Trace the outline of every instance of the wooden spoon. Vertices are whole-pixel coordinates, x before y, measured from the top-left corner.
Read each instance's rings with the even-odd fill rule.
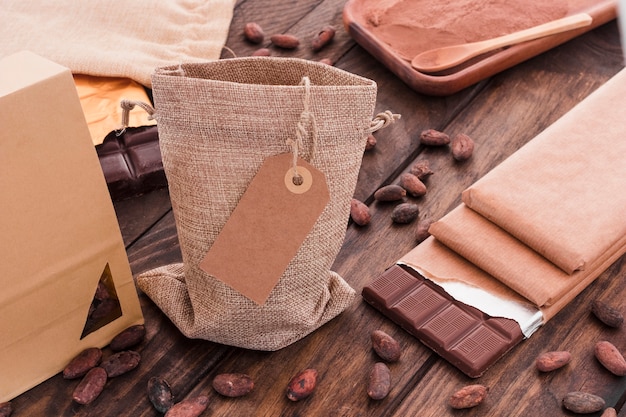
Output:
[[[585,13],[580,14],[572,15],[527,29],[502,36],[482,41],[438,48],[426,51],[417,55],[412,59],[411,64],[414,69],[424,72],[435,72],[453,67],[481,54],[507,46],[590,25],[592,21],[592,17]]]

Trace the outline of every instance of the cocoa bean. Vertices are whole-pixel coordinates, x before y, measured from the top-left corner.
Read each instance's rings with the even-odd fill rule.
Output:
[[[333,61],[329,58],[323,58],[318,61],[318,62],[331,66],[335,65],[334,64]]]
[[[463,409],[475,407],[484,401],[488,392],[488,387],[480,384],[476,384],[472,385],[468,385],[455,392],[449,399],[448,404],[454,409]]]
[[[442,146],[450,144],[450,137],[446,133],[438,131],[434,129],[428,129],[421,132],[420,137],[420,143],[424,145],[431,146]]]
[[[250,376],[240,373],[225,373],[217,375],[213,380],[212,383],[213,388],[220,394],[229,397],[238,397],[246,395],[254,389],[254,381]]]
[[[596,300],[592,304],[591,310],[596,317],[602,322],[608,326],[612,327],[617,328],[621,326],[624,320],[622,313],[617,309],[601,301]]]
[[[422,181],[426,180],[431,174],[435,173],[430,169],[428,160],[421,160],[414,163],[411,167],[409,172],[414,175],[418,177]]]
[[[376,146],[377,142],[377,140],[373,134],[369,134],[366,140],[365,152],[366,151],[368,151],[372,149]]]
[[[250,22],[245,24],[244,29],[244,35],[247,40],[255,44],[259,44],[263,42],[265,35],[264,31],[260,25],[254,22]]]
[[[464,134],[460,133],[453,138],[451,142],[451,149],[452,155],[455,160],[460,162],[469,159],[472,155],[475,147],[474,142],[470,137]]]
[[[401,175],[400,180],[400,186],[406,190],[408,194],[414,197],[421,197],[427,193],[427,188],[423,182],[416,176],[408,172]]]
[[[209,396],[200,395],[200,396],[191,397],[175,404],[165,413],[165,417],[198,417],[207,409],[209,401]]]
[[[9,417],[12,413],[13,412],[12,405],[10,402],[2,402],[4,403],[0,403],[0,417]]]
[[[165,379],[158,377],[151,377],[148,382],[147,389],[148,397],[155,409],[161,413],[166,413],[174,404],[173,394],[170,385]]]
[[[134,369],[139,365],[141,358],[140,354],[137,352],[128,350],[116,353],[110,356],[102,362],[100,366],[105,369],[109,378],[112,378],[126,373]]]
[[[260,48],[258,49],[252,53],[252,56],[271,56],[271,53],[269,49],[267,48]]]
[[[566,351],[553,351],[540,354],[536,359],[536,366],[539,371],[544,372],[549,372],[560,368],[564,366],[570,362],[571,358],[570,352]]]
[[[317,52],[331,42],[334,37],[336,32],[334,27],[330,26],[326,26],[317,33],[314,36],[311,42],[311,46],[313,50]]]
[[[350,214],[351,218],[356,224],[360,226],[364,226],[370,223],[371,219],[371,214],[368,206],[359,200],[353,198],[351,201]]]
[[[391,385],[391,374],[387,365],[381,361],[374,364],[374,365],[369,375],[368,387],[367,388],[367,393],[369,397],[375,400],[380,400],[385,398],[389,393]]]
[[[416,204],[410,203],[401,203],[396,206],[393,210],[391,214],[391,218],[393,222],[401,224],[406,224],[410,223],[416,219],[419,213],[419,208]]]
[[[74,357],[63,370],[63,378],[68,379],[75,379],[83,376],[91,369],[95,367],[100,363],[102,356],[102,350],[93,346],[84,350]]]
[[[309,368],[302,371],[295,375],[290,381],[287,388],[287,398],[293,401],[299,401],[308,397],[312,394],[316,387],[318,374],[316,369]]]
[[[614,407],[609,407],[605,409],[601,415],[601,417],[617,417],[617,413]]]
[[[287,49],[294,49],[298,47],[300,43],[299,39],[296,36],[288,34],[275,34],[270,37],[271,42],[276,46],[280,48]]]
[[[395,362],[399,360],[401,355],[401,349],[400,345],[392,336],[381,330],[374,330],[371,335],[372,348],[380,358],[387,362]]]
[[[415,236],[417,243],[419,243],[426,239],[430,234],[429,229],[432,222],[430,219],[421,219],[420,221],[419,219],[415,232]]]
[[[380,201],[386,202],[397,201],[402,200],[406,195],[406,190],[399,185],[395,184],[389,184],[391,185],[384,186],[378,189],[374,194],[375,200]]]
[[[135,325],[127,328],[115,336],[110,342],[109,347],[114,351],[121,351],[137,345],[142,342],[145,336],[146,332],[144,325]]]
[[[601,410],[605,407],[605,403],[604,399],[596,395],[584,392],[577,391],[571,392],[565,395],[562,401],[563,407],[575,413],[584,414],[594,413]]]
[[[77,386],[73,392],[73,399],[76,403],[84,405],[91,403],[101,394],[107,381],[107,373],[102,367],[95,367],[88,371],[81,381]]]
[[[626,376],[626,360],[619,350],[611,343],[607,341],[598,341],[595,346],[594,352],[597,359],[605,368],[615,375],[620,376]]]

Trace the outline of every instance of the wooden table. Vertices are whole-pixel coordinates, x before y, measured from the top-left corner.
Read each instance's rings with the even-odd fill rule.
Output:
[[[626,352],[626,327],[610,331],[590,314],[590,303],[597,298],[618,306],[626,313],[626,257],[620,258],[568,306],[529,339],[515,348],[478,380],[468,378],[365,303],[360,296],[343,314],[302,340],[277,352],[251,351],[183,337],[154,304],[140,292],[147,330],[146,340],[138,347],[143,361],[135,371],[110,381],[97,401],[85,407],[72,402],[71,395],[76,383],[57,375],[13,400],[14,416],[159,416],[146,396],[147,380],[154,375],[167,378],[178,400],[203,393],[211,397],[206,416],[509,416],[573,415],[562,408],[561,400],[568,391],[588,391],[601,396],[622,415],[626,417],[626,377],[611,376],[593,357],[593,344],[600,339],[611,340],[622,352]],[[343,0],[302,0],[282,4],[269,0],[241,0],[237,4],[227,45],[238,56],[248,56],[256,47],[242,40],[243,24],[255,20],[270,33],[288,32],[307,39],[324,25],[333,23],[339,30],[333,43],[317,55],[304,46],[293,52],[272,53],[311,59],[330,58],[336,66],[378,82],[377,111],[390,110],[403,116],[400,121],[376,134],[378,142],[374,150],[365,153],[355,197],[368,203],[374,217],[368,227],[348,226],[344,245],[333,267],[359,294],[363,287],[415,245],[415,225],[395,226],[390,220],[391,206],[373,203],[372,193],[382,185],[392,183],[417,159],[428,158],[435,173],[428,181],[429,192],[419,202],[422,217],[440,218],[460,203],[460,192],[522,146],[619,71],[624,63],[615,21],[449,97],[432,97],[414,92],[352,40],[343,29],[341,19]],[[158,266],[182,260],[167,190],[161,190],[115,204],[134,275]],[[386,400],[372,401],[366,394],[367,375],[376,359],[368,339],[374,329],[383,329],[403,345],[402,361],[391,365],[392,389]],[[420,147],[418,134],[428,127],[452,133],[464,132],[476,141],[476,152],[467,163],[453,163],[448,150]],[[246,397],[231,399],[219,395],[210,387],[214,375],[225,372],[245,372],[256,380],[255,390]],[[319,371],[319,383],[313,396],[295,404],[284,396],[288,380],[299,370],[312,366]],[[491,389],[485,402],[472,410],[454,411],[446,403],[451,393],[469,383],[482,383]],[[570,350],[573,363],[556,372],[541,375],[533,365],[538,353],[549,350]],[[605,138],[609,147],[611,141],[624,138]]]

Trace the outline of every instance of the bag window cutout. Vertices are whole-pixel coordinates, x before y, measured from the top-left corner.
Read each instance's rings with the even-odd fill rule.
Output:
[[[122,316],[121,306],[115,288],[108,262],[102,273],[94,296],[90,306],[83,331],[80,338],[82,339],[91,333],[112,322]]]

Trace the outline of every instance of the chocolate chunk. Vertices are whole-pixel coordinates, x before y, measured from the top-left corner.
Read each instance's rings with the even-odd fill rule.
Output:
[[[131,127],[127,128],[121,135],[117,136],[118,132],[112,132],[107,135],[102,144],[98,145],[96,149],[112,200],[118,201],[161,188],[167,187],[167,183],[163,167],[159,145],[157,126]]]
[[[523,339],[520,326],[513,320],[500,317],[492,317],[473,307],[455,300],[440,287],[410,268],[394,265],[362,290],[362,297],[370,304],[468,376],[474,378],[479,377],[496,361]]]

